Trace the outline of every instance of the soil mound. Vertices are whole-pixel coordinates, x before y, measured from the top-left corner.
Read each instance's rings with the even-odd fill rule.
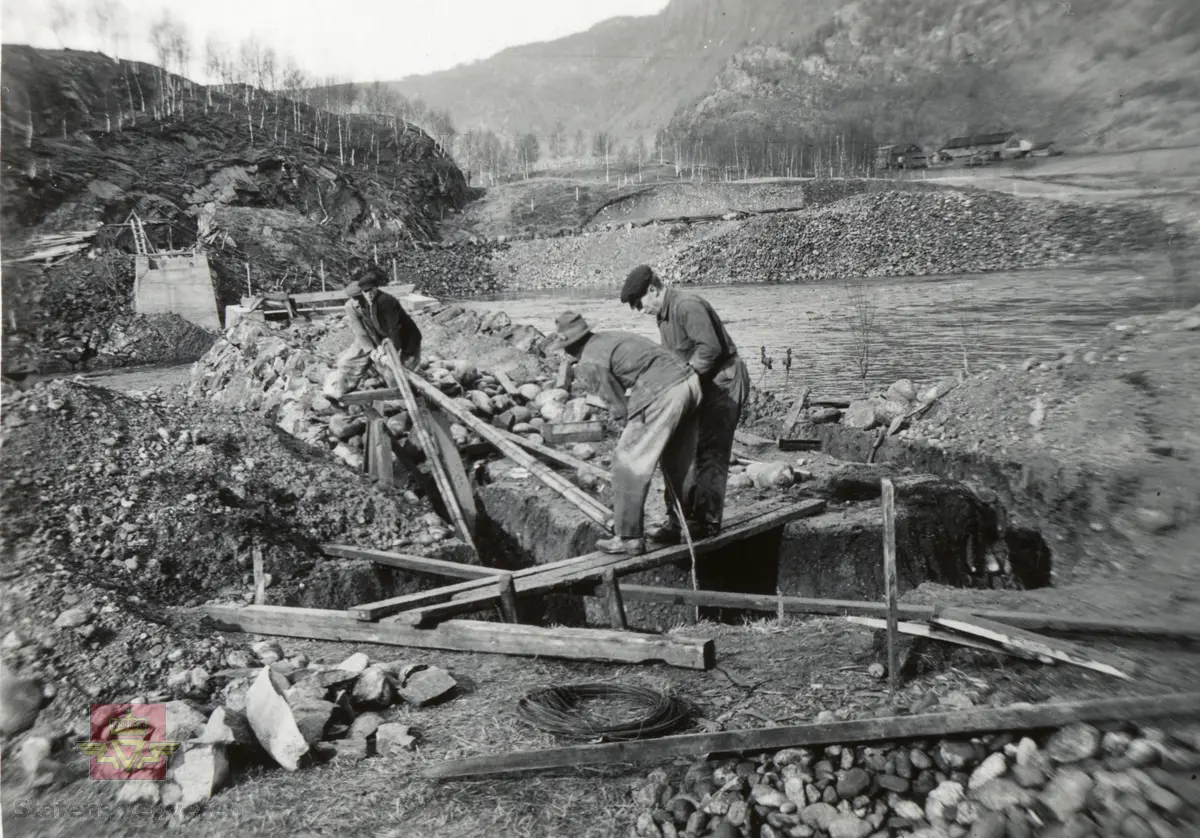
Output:
[[[3,605],[6,656],[18,671],[75,686],[92,695],[160,689],[167,671],[217,665],[224,641],[196,643],[194,632],[171,623],[169,607],[197,604],[217,597],[242,601],[252,597],[251,547],[262,547],[271,603],[296,604],[305,601],[306,591],[326,584],[334,563],[321,557],[317,545],[330,540],[384,548],[408,537],[428,508],[392,491],[377,489],[332,459],[252,417],[172,403],[151,392],[136,398],[75,381],[54,381],[19,393],[6,388],[0,454],[0,515],[8,590]]]
[[[982,192],[947,190],[926,192],[904,191],[855,195],[814,210],[755,218],[724,234],[707,238],[677,252],[664,272],[677,282],[691,283],[788,282],[883,276],[916,276],[1026,269],[1147,250],[1165,242],[1166,223],[1153,211],[1121,206],[1059,203]]]

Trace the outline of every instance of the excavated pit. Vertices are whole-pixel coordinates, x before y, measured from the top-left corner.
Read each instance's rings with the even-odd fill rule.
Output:
[[[824,496],[829,506],[821,515],[797,521],[698,559],[697,578],[700,589],[759,594],[879,601],[883,596],[882,559],[882,518],[878,499],[880,471],[849,468],[831,478],[818,479],[794,491],[796,499]],[[892,477],[896,486],[897,575],[901,594],[926,582],[971,588],[1026,589],[1049,585],[1051,553],[1038,533],[1014,525],[991,493],[974,485],[925,475]],[[546,563],[589,552],[601,530],[581,517],[574,508],[529,478],[513,479],[499,470],[498,479],[477,492],[481,519],[480,547],[485,563],[512,569]],[[609,615],[603,600],[563,593],[522,603],[524,619],[565,624],[607,624]],[[630,626],[663,630],[688,620],[688,608],[625,600]],[[622,578],[628,584],[691,588],[689,563],[683,562]],[[747,614],[734,609],[701,609],[701,618],[739,623]],[[732,499],[731,508],[756,502],[754,495]]]

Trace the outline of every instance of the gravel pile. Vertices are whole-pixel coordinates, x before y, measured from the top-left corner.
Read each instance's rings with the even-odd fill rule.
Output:
[[[884,838],[891,835],[918,838],[996,838],[1034,836],[1181,836],[1191,834],[1199,817],[1193,779],[1200,764],[1200,728],[1170,728],[1118,724],[1102,730],[1088,724],[1073,724],[1044,737],[1018,738],[1011,734],[870,747],[833,745],[822,748],[791,748],[753,760],[695,763],[675,782],[667,771],[657,770],[632,792],[635,801],[645,807],[634,829],[638,838],[709,836],[717,838]]]
[[[942,191],[924,192],[894,191],[849,197],[816,210],[755,218],[722,235],[707,238],[677,253],[663,271],[675,281],[686,283],[791,282],[861,277],[966,274],[1033,268],[1149,249],[1164,240],[1165,223],[1153,212],[1125,207],[1040,201],[982,192]]]
[[[407,278],[400,281],[415,282],[417,292],[440,298],[451,297],[463,297],[497,292],[506,288],[498,276],[494,264],[495,255],[507,248],[503,243],[478,241],[452,245],[436,245],[387,250],[380,248],[380,259],[395,259],[398,275]]]
[[[216,596],[245,602],[253,597],[251,547],[262,548],[271,604],[312,604],[312,594],[333,587],[338,565],[320,555],[319,544],[334,541],[384,548],[413,538],[428,507],[376,488],[314,449],[306,449],[256,417],[173,403],[151,392],[135,397],[75,381],[59,380],[18,392],[5,388],[0,469],[0,503],[7,573],[3,612],[6,635],[0,647],[7,670],[41,685],[48,698],[61,697],[68,712],[91,700],[134,694],[206,696],[210,679],[234,645],[171,611],[173,607],[199,604]]]

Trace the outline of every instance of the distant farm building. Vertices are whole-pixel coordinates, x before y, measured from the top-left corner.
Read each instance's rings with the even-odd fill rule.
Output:
[[[1038,157],[1043,157],[1058,156],[1064,153],[1055,145],[1054,141],[1046,141],[1032,144],[1027,156]]]
[[[929,164],[929,155],[922,147],[914,143],[906,145],[897,144],[881,146],[877,148],[875,165],[877,169],[927,168]]]
[[[1014,149],[1009,148],[1010,143],[1016,142],[1018,147],[1021,141],[1016,139],[1013,131],[975,135],[951,138],[938,152],[940,158],[954,160],[967,158],[979,161],[1001,159],[1007,154],[1011,155]]]

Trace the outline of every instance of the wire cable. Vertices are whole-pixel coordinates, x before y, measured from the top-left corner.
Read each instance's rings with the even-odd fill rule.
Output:
[[[609,683],[584,683],[539,689],[528,694],[518,702],[517,715],[529,725],[562,738],[580,741],[629,741],[665,735],[681,726],[690,716],[686,703],[665,692],[649,688]]]

